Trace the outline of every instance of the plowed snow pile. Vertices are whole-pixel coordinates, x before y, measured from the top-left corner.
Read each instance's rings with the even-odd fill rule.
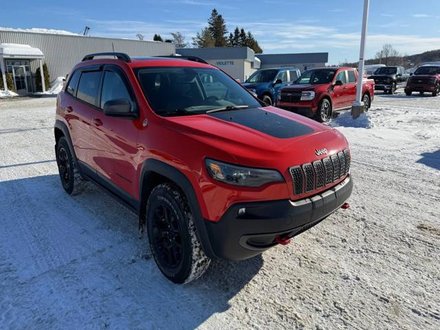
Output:
[[[396,95],[377,95],[371,110],[357,122],[353,122],[348,114],[342,114],[331,123],[348,138],[352,152],[352,170],[355,186],[348,210],[340,210],[309,231],[295,238],[290,245],[277,247],[256,258],[240,263],[216,262],[200,280],[185,286],[175,286],[163,278],[147,251],[145,240],[138,239],[136,216],[92,185],[81,196],[69,197],[61,188],[54,159],[53,131],[55,98],[0,100],[0,329],[122,328],[127,329],[189,329],[199,327],[205,329],[255,328],[266,329],[298,328],[315,329],[440,329],[440,97]]]

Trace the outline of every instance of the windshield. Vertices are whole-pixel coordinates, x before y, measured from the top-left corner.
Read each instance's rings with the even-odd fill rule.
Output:
[[[176,116],[200,114],[204,114],[211,110],[216,110],[224,108],[228,110],[251,107],[260,107],[261,105],[247,90],[220,70],[211,68],[169,67],[152,67],[150,68],[142,68],[137,70],[137,76],[146,98],[154,111],[161,116]]]
[[[424,67],[419,67],[414,73],[414,75],[431,75],[440,74],[440,66],[422,66]]]
[[[295,84],[321,84],[330,83],[333,79],[334,76],[336,72],[336,69],[317,69],[313,70],[310,70],[303,72],[301,76],[295,81]]]
[[[272,82],[275,78],[278,72],[278,70],[270,69],[266,70],[260,70],[253,73],[245,82],[248,83],[255,83]]]
[[[397,72],[397,67],[384,67],[377,69],[375,72],[375,74],[383,74],[387,75],[396,74]]]

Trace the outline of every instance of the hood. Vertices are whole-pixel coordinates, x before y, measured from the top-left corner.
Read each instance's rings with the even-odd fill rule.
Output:
[[[368,79],[381,78],[385,77],[385,78],[389,77],[391,78],[395,78],[396,76],[396,74],[375,74],[370,76],[369,75]]]
[[[282,89],[282,92],[297,91],[314,90],[317,86],[326,85],[324,84],[314,84],[316,85],[308,84],[293,84],[287,86]]]
[[[268,88],[271,83],[269,82],[262,82],[260,83],[244,83],[242,84],[245,88],[250,89],[264,89]]]
[[[336,130],[299,115],[273,107],[265,107],[227,111],[193,116],[166,118],[175,124],[174,129],[178,129],[180,134],[184,134],[224,154],[223,161],[228,161],[239,164],[275,168],[279,167],[283,168],[316,160],[326,156],[316,157],[315,150],[325,148],[331,154],[347,147],[347,143],[344,136]]]

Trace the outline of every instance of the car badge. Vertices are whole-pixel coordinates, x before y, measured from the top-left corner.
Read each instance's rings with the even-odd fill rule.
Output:
[[[317,149],[316,148],[315,153],[317,156],[326,155],[328,152],[326,148],[321,148],[323,149]]]

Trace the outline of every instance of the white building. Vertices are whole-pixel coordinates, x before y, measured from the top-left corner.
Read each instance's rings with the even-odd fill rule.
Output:
[[[52,81],[60,76],[66,76],[76,63],[80,62],[85,55],[89,53],[118,51],[126,53],[131,56],[149,56],[170,55],[176,53],[174,44],[162,42],[106,38],[56,33],[56,31],[41,32],[7,29],[0,29],[0,65],[2,73],[2,78],[5,84],[4,72],[9,73],[13,78],[14,86],[19,94],[31,93],[36,91],[35,84],[36,79],[35,74],[37,68],[41,66],[42,60],[47,66]]]

